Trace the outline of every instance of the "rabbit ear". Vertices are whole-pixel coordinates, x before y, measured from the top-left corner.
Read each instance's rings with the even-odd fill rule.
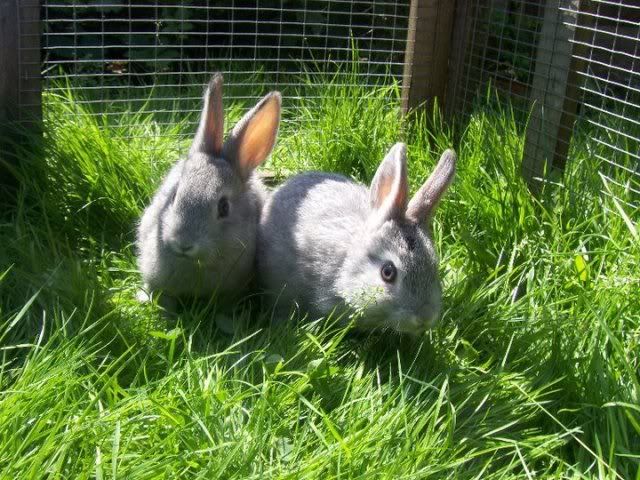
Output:
[[[264,161],[271,152],[275,144],[279,127],[281,107],[281,94],[274,91],[265,96],[259,103],[244,116],[234,128],[224,147],[225,158],[234,165],[242,177],[246,179],[256,167]]]
[[[222,94],[223,78],[221,74],[217,73],[211,78],[204,96],[204,106],[202,111],[199,125],[191,149],[192,152],[200,152],[210,155],[215,155],[219,156],[222,152],[222,144],[224,125],[224,117],[222,99]]]
[[[448,149],[442,155],[435,169],[428,179],[416,193],[409,203],[406,214],[407,218],[418,223],[422,223],[432,216],[439,201],[447,189],[453,179],[455,174],[457,157],[453,150]]]
[[[391,148],[378,168],[371,185],[370,190],[370,201],[375,217],[374,223],[380,224],[389,219],[403,217],[407,206],[408,186],[406,167],[406,145],[402,143],[397,143]]]

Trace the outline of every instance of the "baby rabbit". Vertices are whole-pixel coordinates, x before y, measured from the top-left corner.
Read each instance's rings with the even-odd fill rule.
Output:
[[[237,297],[248,283],[254,271],[256,231],[259,214],[266,192],[261,182],[254,174],[254,169],[266,159],[275,144],[280,120],[281,98],[279,92],[271,92],[243,117],[223,144],[223,131],[222,76],[216,73],[208,83],[198,129],[187,157],[173,166],[143,214],[137,233],[138,264],[147,292],[162,291],[170,302],[178,296],[205,297],[217,293],[225,300]]]
[[[399,143],[392,147],[379,167],[369,189],[340,175],[311,172],[295,176],[275,191],[263,208],[258,231],[258,275],[261,286],[280,309],[295,303],[305,311],[317,316],[330,314],[334,310],[360,313],[355,324],[363,328],[380,327],[412,334],[419,334],[436,323],[441,306],[441,288],[438,272],[438,261],[428,226],[438,202],[454,177],[456,156],[452,150],[445,151],[432,174],[409,202],[406,167],[406,145]]]

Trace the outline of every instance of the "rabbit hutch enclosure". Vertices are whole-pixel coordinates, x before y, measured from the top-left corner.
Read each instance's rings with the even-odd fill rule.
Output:
[[[640,0],[90,0],[0,0],[0,478],[147,478],[640,478],[640,276]],[[256,138],[271,139],[259,171],[279,185],[267,201],[310,170],[342,175],[364,185],[357,197],[332,192],[312,201],[310,212],[330,204],[351,213],[355,204],[375,208],[376,177],[387,157],[395,162],[395,202],[384,202],[388,211],[409,210],[408,193],[422,191],[440,154],[446,161],[439,192],[451,185],[441,203],[438,196],[417,214],[377,223],[430,229],[429,263],[417,253],[416,236],[388,235],[381,238],[427,267],[410,277],[394,251],[365,256],[349,271],[345,254],[325,250],[315,257],[329,277],[354,279],[359,268],[380,261],[381,267],[368,272],[386,294],[409,277],[408,291],[425,293],[425,281],[442,280],[438,326],[409,338],[383,324],[361,332],[323,312],[299,322],[294,313],[284,321],[261,303],[265,289],[256,288],[219,316],[217,291],[202,303],[181,303],[176,316],[165,317],[161,304],[138,297],[146,280],[137,258],[146,250],[134,241],[145,208],[200,136],[195,126],[215,118],[213,159],[220,151],[225,127],[233,140],[240,117],[272,119]],[[235,197],[204,173],[202,184],[222,198],[197,210],[204,216],[190,222],[198,232],[235,209]],[[302,249],[274,239],[268,245],[286,245],[273,262],[288,282],[330,293],[331,282],[296,281],[282,259],[303,257]],[[344,233],[349,247],[372,244],[371,224],[356,226],[331,212],[330,232]],[[320,231],[321,222],[300,212],[300,198],[272,218],[307,219],[303,233]],[[409,305],[430,305],[403,295],[397,311],[406,320]],[[269,203],[255,215],[260,240]],[[270,113],[262,116],[249,109],[262,97]],[[199,116],[209,103],[217,113]],[[181,203],[176,188],[168,203]],[[203,251],[224,255],[209,245]]]
[[[448,118],[461,119],[489,89],[501,98],[508,97],[527,132],[521,172],[535,193],[543,179],[564,182],[560,174],[571,159],[570,146],[577,117],[583,120],[592,139],[601,147],[594,153],[599,159],[603,193],[624,192],[624,201],[636,206],[640,187],[640,3],[630,0],[539,0],[517,1],[380,0],[364,1],[322,0],[249,2],[241,0],[206,2],[96,2],[9,0],[2,2],[0,39],[2,120],[36,125],[48,103],[46,94],[68,89],[78,95],[78,103],[87,105],[86,112],[106,118],[149,104],[161,122],[166,112],[188,115],[198,110],[202,87],[211,71],[225,72],[230,95],[235,98],[256,97],[269,87],[281,88],[292,100],[285,105],[295,110],[295,96],[314,94],[303,88],[302,72],[312,71],[319,75],[331,75],[337,70],[354,70],[349,79],[365,86],[396,81],[402,86],[402,108],[405,112],[436,101]],[[578,180],[570,188],[580,190]]]

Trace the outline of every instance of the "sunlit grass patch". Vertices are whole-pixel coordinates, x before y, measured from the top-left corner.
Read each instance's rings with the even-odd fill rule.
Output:
[[[0,463],[2,477],[191,478],[405,478],[448,477],[475,478],[580,477],[635,478],[639,475],[640,427],[638,360],[640,356],[640,244],[636,236],[638,211],[597,193],[602,187],[585,124],[579,126],[565,177],[570,188],[551,185],[541,198],[533,200],[518,173],[524,140],[523,127],[507,104],[481,104],[466,123],[448,128],[437,113],[402,121],[396,84],[365,89],[338,76],[332,85],[313,86],[314,96],[288,105],[276,152],[267,167],[281,179],[306,169],[333,170],[368,183],[387,148],[400,139],[408,142],[410,186],[414,191],[425,179],[443,149],[454,145],[459,155],[458,176],[435,218],[434,230],[446,290],[442,324],[419,339],[354,332],[327,319],[270,326],[270,312],[260,310],[259,299],[249,299],[235,309],[234,334],[220,332],[214,319],[215,305],[186,305],[176,317],[166,318],[155,304],[139,304],[134,297],[139,286],[133,243],[136,220],[165,171],[188,146],[188,121],[160,122],[147,111],[123,113],[118,123],[106,123],[67,96],[49,96],[44,143],[39,154],[22,153],[21,191],[11,204],[3,206],[0,239]],[[237,117],[240,105],[228,105]]]

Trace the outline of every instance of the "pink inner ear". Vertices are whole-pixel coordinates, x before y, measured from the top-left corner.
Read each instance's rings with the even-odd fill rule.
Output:
[[[371,205],[376,211],[381,220],[385,220],[393,218],[399,218],[403,216],[406,208],[408,192],[408,187],[406,171],[406,146],[398,142],[389,152],[379,167],[373,180],[370,191],[371,201]]]
[[[265,160],[273,148],[276,140],[279,122],[280,112],[280,107],[279,102],[272,100],[266,103],[249,121],[247,126],[240,139],[237,151],[238,161],[243,170],[252,170]]]
[[[391,178],[390,181],[384,182],[378,196],[380,200],[377,206],[379,208],[383,202],[387,202],[389,206],[390,216],[402,216],[405,211],[407,203],[408,186],[407,182],[406,175],[400,174],[399,178]]]
[[[374,205],[373,205],[376,209],[381,207],[388,195],[392,188],[392,181],[380,181],[377,187],[376,194],[374,200]]]

